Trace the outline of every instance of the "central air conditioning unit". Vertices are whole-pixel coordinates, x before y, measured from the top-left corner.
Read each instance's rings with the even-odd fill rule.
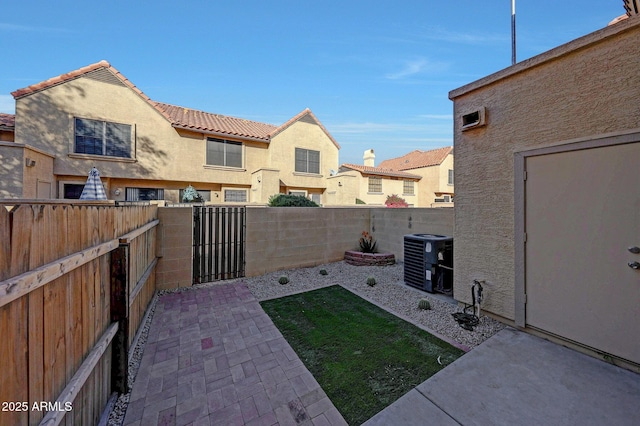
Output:
[[[410,234],[404,236],[404,280],[406,284],[431,293],[437,292],[452,295],[453,289],[453,237],[430,234]]]

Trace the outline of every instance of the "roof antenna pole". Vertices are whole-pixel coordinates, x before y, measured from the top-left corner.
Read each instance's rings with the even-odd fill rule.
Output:
[[[512,64],[513,66],[516,62],[516,23],[515,4],[515,0],[511,0],[511,21],[512,55]]]

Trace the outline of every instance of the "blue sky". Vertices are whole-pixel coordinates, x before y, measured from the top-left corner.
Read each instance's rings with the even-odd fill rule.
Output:
[[[448,92],[511,65],[511,0],[459,1],[409,0],[401,1],[353,0],[304,2],[271,0],[249,1],[111,1],[99,2],[23,0],[5,3],[0,21],[0,38],[4,55],[0,69],[0,112],[14,113],[14,101],[9,92],[102,60],[107,60],[153,100],[279,125],[308,106],[341,145],[340,162],[361,164],[364,149],[375,148],[376,163],[418,149],[426,150],[453,144],[452,102],[448,98]],[[622,0],[516,0],[518,62],[605,27],[609,21],[624,13]]]

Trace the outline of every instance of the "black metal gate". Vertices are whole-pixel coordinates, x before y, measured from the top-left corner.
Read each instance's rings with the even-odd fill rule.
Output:
[[[193,248],[193,284],[243,277],[245,272],[245,207],[193,207],[194,221]]]

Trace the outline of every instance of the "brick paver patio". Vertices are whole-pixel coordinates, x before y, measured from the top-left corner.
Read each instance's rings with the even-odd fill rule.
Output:
[[[241,282],[162,296],[158,301],[141,363],[132,391],[124,425],[277,425],[347,425],[344,420],[317,382],[286,341],[245,285]]]

